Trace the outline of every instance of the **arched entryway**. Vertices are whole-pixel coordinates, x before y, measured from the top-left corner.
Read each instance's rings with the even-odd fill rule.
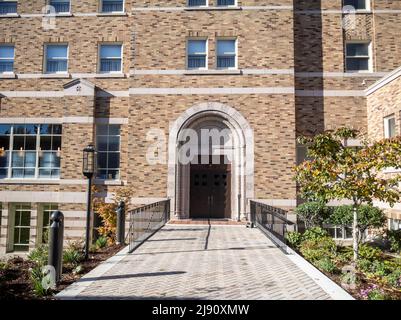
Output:
[[[245,218],[248,210],[247,205],[247,200],[253,197],[253,133],[249,125],[243,116],[233,108],[219,103],[203,103],[192,107],[177,119],[171,128],[169,139],[169,153],[168,196],[172,201],[172,218],[176,219],[197,218],[228,218],[232,219]],[[184,144],[186,149],[197,150],[188,162],[182,161],[181,157]],[[200,139],[187,139],[194,134]],[[211,134],[210,139],[206,135]]]

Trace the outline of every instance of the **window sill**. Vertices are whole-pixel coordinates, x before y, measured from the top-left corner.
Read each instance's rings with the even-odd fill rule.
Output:
[[[16,74],[14,73],[3,73],[1,74],[0,75],[0,79],[14,79],[16,78]]]
[[[74,15],[70,12],[66,12],[64,13],[56,13],[55,16],[58,17],[71,17]]]
[[[43,74],[42,73],[41,78],[59,78],[63,79],[68,78],[68,79],[72,77],[71,76],[69,73],[56,73],[54,74],[50,73],[48,74]]]
[[[126,78],[126,75],[123,73],[99,73],[101,74],[96,74],[96,78]]]
[[[4,179],[0,179],[0,184],[60,184],[61,179],[24,179],[10,178],[6,178]]]
[[[97,16],[128,16],[128,13],[126,12],[101,12],[97,13]]]
[[[94,184],[105,185],[121,186],[124,185],[123,181],[121,180],[112,180],[98,179],[94,179]]]
[[[183,10],[190,11],[217,11],[234,10],[242,10],[242,7],[240,6],[221,6],[217,7],[209,6],[205,6],[203,7],[185,7],[185,9]]]
[[[242,70],[238,69],[230,69],[226,70],[189,70],[185,71],[184,75],[240,75],[242,74]]]
[[[17,13],[12,13],[14,14],[0,14],[0,18],[18,18],[21,16]]]

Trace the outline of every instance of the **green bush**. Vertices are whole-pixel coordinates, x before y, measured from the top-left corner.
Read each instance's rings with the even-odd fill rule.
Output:
[[[327,218],[330,214],[330,208],[326,206],[325,202],[319,201],[314,201],[312,202],[307,202],[300,205],[295,209],[295,212],[300,219],[300,220],[304,222],[307,229],[322,225],[322,224]]]
[[[401,268],[393,271],[385,277],[386,282],[393,287],[399,289],[401,288]]]
[[[376,248],[373,247],[368,244],[361,244],[359,247],[359,258],[362,259],[366,259],[371,261],[381,259],[382,257],[382,252],[380,249]]]
[[[107,237],[103,236],[99,237],[96,241],[96,247],[98,248],[102,248],[106,247],[106,246],[108,242],[108,241]]]
[[[320,227],[316,227],[306,230],[302,236],[302,240],[305,241],[312,240],[316,240],[323,239],[328,237],[328,232]]]
[[[390,243],[390,250],[394,252],[400,253],[401,251],[401,229],[397,230],[387,230],[387,237]]]
[[[334,258],[336,254],[336,245],[333,239],[329,237],[320,238],[311,240],[305,240],[301,243],[300,247],[300,251],[303,256],[308,260],[312,262],[312,263],[323,258],[323,257]]]
[[[298,248],[300,245],[302,241],[302,234],[298,232],[288,232],[286,235],[286,239],[290,246],[294,248]]]
[[[74,248],[68,248],[64,251],[63,256],[63,262],[68,265],[70,265],[74,267],[78,266],[83,257],[82,253]]]
[[[368,295],[368,299],[371,300],[386,300],[387,298],[387,297],[383,291],[379,289],[373,289]]]
[[[46,286],[43,285],[44,281],[42,280],[44,279],[46,275],[43,271],[43,266],[37,265],[34,268],[30,269],[29,274],[31,282],[33,286],[33,289],[36,295],[40,297],[45,296],[50,294],[50,288]]]
[[[366,272],[370,272],[371,268],[371,264],[372,264],[371,260],[369,260],[364,258],[360,258],[359,260],[358,258],[357,265],[359,270],[366,273]]]
[[[374,275],[382,277],[387,275],[389,273],[389,269],[384,262],[379,260],[376,260],[372,262],[371,267],[371,272],[375,274]]]
[[[4,260],[0,260],[0,270],[6,270],[8,267],[8,262]]]
[[[319,269],[326,272],[331,273],[331,274],[336,272],[337,270],[337,268],[335,264],[330,258],[326,257],[320,259],[315,262],[315,266]]]
[[[47,244],[42,244],[37,247],[30,252],[27,257],[29,261],[36,263],[38,266],[42,266],[47,265],[48,259],[48,254],[49,248]]]

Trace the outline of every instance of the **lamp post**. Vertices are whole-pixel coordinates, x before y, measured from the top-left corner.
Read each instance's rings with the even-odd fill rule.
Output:
[[[83,149],[83,175],[88,179],[87,200],[87,213],[86,228],[85,251],[85,259],[88,259],[89,249],[90,225],[91,201],[91,192],[92,180],[95,170],[95,149],[92,143]]]

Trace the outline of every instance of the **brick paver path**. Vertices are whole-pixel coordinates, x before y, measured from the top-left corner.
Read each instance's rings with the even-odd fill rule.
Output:
[[[324,291],[267,238],[257,229],[250,229],[243,226],[197,225],[167,225],[134,252],[126,256],[108,271],[91,284],[75,298],[82,299],[153,299],[278,299],[330,299],[329,295]]]

